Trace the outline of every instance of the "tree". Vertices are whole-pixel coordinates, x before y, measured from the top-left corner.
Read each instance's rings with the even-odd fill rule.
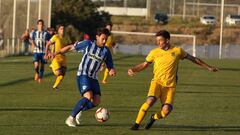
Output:
[[[52,21],[52,25],[55,26],[58,24],[63,24],[67,26],[72,26],[78,30],[79,31],[79,35],[73,35],[71,35],[75,37],[71,37],[68,39],[74,40],[79,39],[79,36],[80,36],[84,33],[85,33],[89,34],[91,38],[94,38],[96,29],[100,27],[104,27],[105,24],[110,21],[111,17],[108,13],[101,11],[97,11],[98,5],[97,5],[90,0],[64,0],[58,1],[60,0],[54,0],[53,2],[54,8],[53,6]]]

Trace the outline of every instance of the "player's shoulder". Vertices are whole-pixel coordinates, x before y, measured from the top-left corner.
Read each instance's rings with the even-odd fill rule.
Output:
[[[75,46],[80,45],[88,46],[93,44],[94,43],[90,40],[81,40],[83,41],[78,41],[74,44]]]

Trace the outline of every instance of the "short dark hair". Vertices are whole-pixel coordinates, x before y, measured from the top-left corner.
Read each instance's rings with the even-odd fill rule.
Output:
[[[110,31],[108,29],[104,28],[98,28],[96,32],[96,35],[101,36],[99,35],[104,34],[108,36],[110,35]]]
[[[37,22],[38,25],[40,21],[41,22],[42,22],[43,25],[44,23],[45,22],[41,19],[40,18]]]
[[[56,30],[57,30],[61,27],[65,27],[64,24],[59,24],[56,26]]]
[[[161,30],[157,32],[156,35],[157,36],[161,36],[165,38],[166,39],[170,39],[170,33],[166,30]]]

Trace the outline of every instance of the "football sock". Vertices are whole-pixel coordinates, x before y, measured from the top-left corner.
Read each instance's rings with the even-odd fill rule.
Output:
[[[102,81],[105,82],[107,82],[107,77],[108,79],[109,71],[107,67],[104,72],[104,76]]]
[[[144,103],[141,107],[138,114],[136,121],[137,124],[140,124],[141,123],[143,119],[146,114],[147,111],[150,107],[150,105],[146,103]]]
[[[71,116],[75,118],[77,114],[85,108],[85,105],[86,107],[88,103],[91,102],[90,100],[84,97],[83,98],[79,100],[77,104],[75,106],[72,112]]]
[[[58,87],[60,83],[63,79],[64,76],[63,75],[59,75],[59,77],[58,75],[53,86],[53,88],[54,88]]]
[[[39,67],[37,67],[34,69],[37,74],[39,74]]]
[[[95,107],[93,103],[93,102],[90,101],[88,102],[87,103],[82,110],[83,111],[85,111]]]
[[[155,120],[162,119],[160,118],[165,118],[167,116],[162,112],[164,111],[160,111],[160,112],[155,114],[154,117]]]
[[[39,78],[43,78],[44,70],[45,69],[40,69]]]

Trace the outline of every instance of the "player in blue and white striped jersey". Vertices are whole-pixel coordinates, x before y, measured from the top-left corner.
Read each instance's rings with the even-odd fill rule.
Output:
[[[35,30],[32,34],[32,38],[33,58],[34,67],[35,71],[35,75],[34,79],[40,83],[41,83],[44,72],[44,65],[46,64],[46,60],[44,59],[45,47],[47,43],[50,39],[50,37],[48,33],[43,29],[44,23],[45,22],[41,19],[37,21],[37,30]],[[39,68],[40,65],[40,70]]]
[[[105,46],[106,41],[109,34],[109,30],[105,28],[101,28],[97,30],[96,39],[96,41],[91,41],[89,40],[75,43],[74,45],[69,45],[63,48],[55,54],[53,55],[62,54],[71,50],[75,50],[78,52],[82,52],[83,56],[81,62],[80,62],[77,74],[77,81],[79,90],[83,97],[77,103],[73,110],[71,115],[67,118],[65,123],[69,126],[75,127],[77,125],[75,124],[80,124],[79,119],[81,112],[92,108],[96,106],[100,103],[100,95],[101,97],[100,86],[97,77],[100,68],[102,63],[105,62],[106,65],[109,70],[110,77],[111,76],[115,76],[116,74],[113,64],[112,56],[110,50],[106,47]]]

